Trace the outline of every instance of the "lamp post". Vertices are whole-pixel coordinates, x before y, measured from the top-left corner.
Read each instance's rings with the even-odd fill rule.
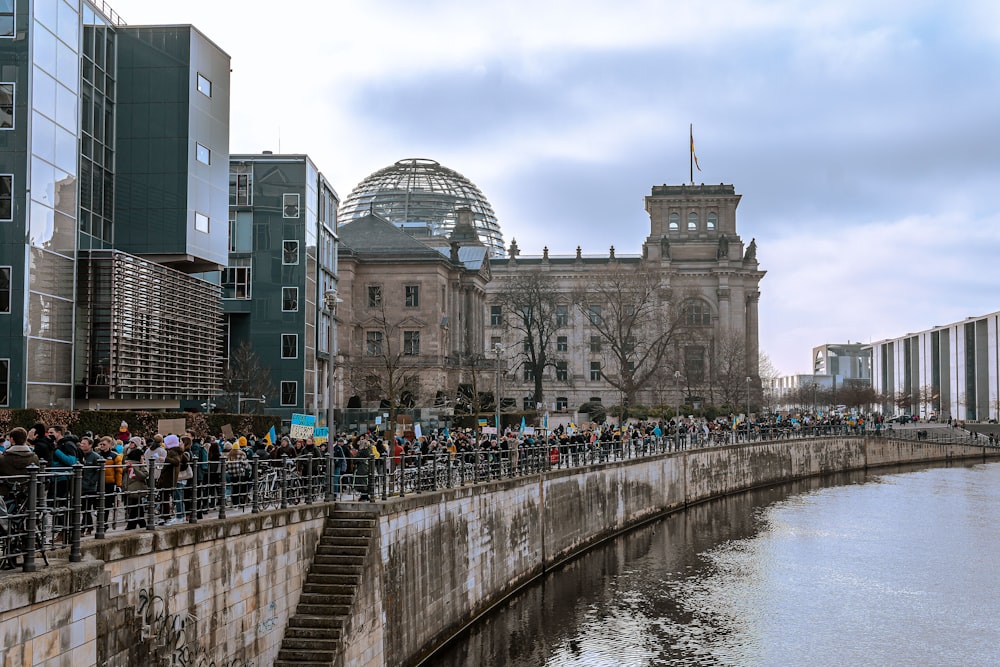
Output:
[[[675,414],[675,418],[679,424],[681,401],[681,396],[679,388],[679,384],[681,376],[681,372],[679,370],[675,370],[674,374],[675,384],[675,390],[677,393],[677,410]]]
[[[751,377],[747,376],[745,379],[746,383],[747,393],[747,401],[746,405],[747,407],[746,411],[748,427],[749,427],[750,402],[750,391]]]
[[[494,351],[496,355],[496,385],[495,408],[496,412],[495,419],[497,441],[499,444],[500,432],[500,414],[501,368],[501,359],[502,347],[500,343],[494,344]]]
[[[338,304],[344,301],[338,297],[338,292],[335,288],[324,292],[324,305],[330,315],[328,350],[329,356],[327,378],[327,426],[328,430],[327,449],[327,489],[326,500],[331,503],[335,498],[333,471],[334,462],[333,452],[336,435],[336,431],[334,405],[336,360],[338,352],[337,326],[336,317]]]

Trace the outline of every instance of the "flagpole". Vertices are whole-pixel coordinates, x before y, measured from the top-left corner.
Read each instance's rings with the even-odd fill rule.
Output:
[[[694,162],[693,133],[693,122],[689,126],[689,173],[690,183],[693,187],[694,184],[693,177]]]

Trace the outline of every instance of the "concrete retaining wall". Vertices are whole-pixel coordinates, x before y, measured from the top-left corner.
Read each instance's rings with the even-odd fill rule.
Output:
[[[792,441],[702,449],[602,464],[586,470],[572,469],[394,499],[371,506],[380,512],[376,538],[348,624],[342,665],[412,665],[499,601],[555,566],[600,541],[660,515],[712,497],[807,476],[899,463],[998,456],[1000,452],[975,447],[880,439],[846,438]],[[265,666],[274,662],[288,618],[293,614],[325,520],[328,505],[314,505],[121,536],[83,543],[84,563],[56,564],[32,574],[8,573],[0,577],[0,666],[187,665]]]
[[[599,542],[643,522],[694,503],[735,492],[804,477],[900,463],[970,458],[1000,457],[1000,452],[977,447],[855,437],[835,439],[797,440],[692,450],[620,462],[609,462],[584,471],[563,469],[536,476],[395,499],[379,505],[379,558],[371,558],[346,636],[345,665],[413,665],[495,604],[555,566]]]
[[[276,656],[288,618],[293,613],[325,519],[327,505],[278,510],[150,532],[142,531],[82,544],[83,564],[54,564],[31,574],[10,573],[0,578],[0,666],[37,665],[100,666],[219,665],[233,667],[270,665]]]

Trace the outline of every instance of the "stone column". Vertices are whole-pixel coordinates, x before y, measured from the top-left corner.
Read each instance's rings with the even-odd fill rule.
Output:
[[[719,314],[720,330],[731,330],[732,327],[730,307],[730,291],[728,287],[720,287],[717,291]]]
[[[759,376],[759,345],[758,322],[758,313],[759,291],[754,290],[747,292],[746,301],[745,342],[747,367],[756,370],[751,374],[755,378]]]

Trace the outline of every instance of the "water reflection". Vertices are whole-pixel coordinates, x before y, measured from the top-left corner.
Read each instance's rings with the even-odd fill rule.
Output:
[[[687,665],[1000,664],[1000,633],[991,619],[1000,608],[1000,585],[990,573],[1000,530],[993,519],[1000,508],[1000,464],[971,466],[898,468],[872,475],[853,473],[802,481],[709,502],[639,529],[576,560],[513,599],[429,662],[436,665],[592,666],[609,665]]]

